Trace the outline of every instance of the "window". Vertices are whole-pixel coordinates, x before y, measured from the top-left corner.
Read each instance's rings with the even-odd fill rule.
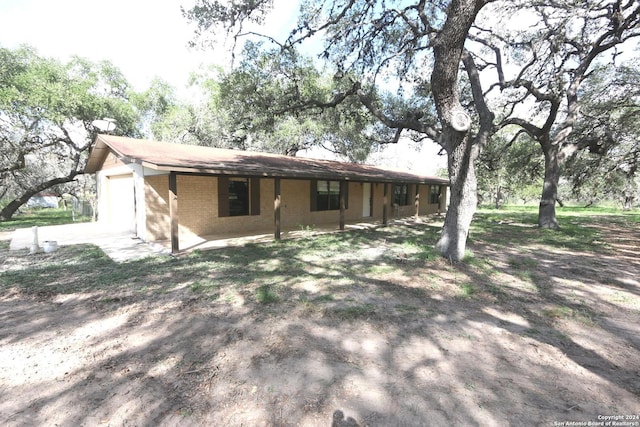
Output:
[[[249,215],[249,208],[250,204],[249,193],[249,180],[246,178],[232,178],[228,180],[229,216],[238,216]]]
[[[436,185],[431,185],[429,189],[429,203],[432,204],[439,204],[440,202],[441,187]]]
[[[393,204],[400,206],[405,206],[410,204],[409,195],[409,188],[408,184],[395,184],[393,188]]]
[[[260,215],[260,182],[258,178],[233,178],[220,176],[218,179],[218,209],[219,217],[256,215]]]
[[[341,186],[340,181],[312,180],[311,183],[311,211],[317,211],[336,210],[340,209],[340,196]],[[345,208],[348,208],[348,184],[345,183],[342,187],[344,188]]]

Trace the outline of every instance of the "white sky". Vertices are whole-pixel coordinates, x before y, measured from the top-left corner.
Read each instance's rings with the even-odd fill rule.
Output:
[[[11,48],[27,43],[36,48],[41,55],[54,57],[64,61],[74,54],[94,61],[109,60],[121,70],[136,90],[146,89],[153,77],[160,76],[178,89],[185,87],[190,72],[196,70],[201,63],[223,63],[224,52],[189,50],[186,46],[194,32],[180,12],[180,5],[189,2],[186,0],[0,0],[0,45]]]
[[[227,67],[229,62],[228,46],[220,45],[220,49],[203,51],[186,47],[192,38],[193,28],[181,14],[180,6],[187,8],[192,4],[191,0],[0,0],[0,47],[15,48],[22,44],[32,45],[43,56],[54,57],[66,62],[73,54],[95,61],[108,60],[118,67],[137,91],[147,89],[153,77],[160,77],[172,85],[181,97],[188,93],[185,89],[190,72],[197,70],[200,65],[218,64]],[[406,143],[388,146],[388,155],[376,156],[375,163],[384,163],[380,160],[389,157],[389,166],[405,168],[424,174],[432,174],[446,163],[446,158],[436,156],[439,147],[428,142],[420,153],[410,149]],[[268,20],[266,34],[276,34],[291,27],[297,14],[297,0],[276,0],[274,11]]]

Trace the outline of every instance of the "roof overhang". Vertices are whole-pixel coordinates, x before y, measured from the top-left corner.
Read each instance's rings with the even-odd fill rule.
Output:
[[[98,135],[85,168],[85,173],[95,173],[101,169],[108,155],[112,153],[124,163],[136,163],[153,170],[184,173],[294,179],[319,179],[390,183],[394,182],[449,185],[449,181],[442,178],[418,175],[404,171],[360,164],[277,155],[257,152],[250,152],[180,144],[175,144],[107,135]]]

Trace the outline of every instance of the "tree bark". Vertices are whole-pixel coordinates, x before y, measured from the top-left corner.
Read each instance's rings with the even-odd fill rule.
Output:
[[[55,178],[38,184],[29,188],[19,197],[13,200],[0,211],[0,220],[10,220],[18,209],[28,201],[32,197],[40,192],[57,185],[73,181],[80,172],[74,171],[64,177]]]
[[[464,52],[464,44],[471,26],[478,12],[486,3],[482,0],[452,0],[447,9],[447,18],[440,32],[433,43],[434,59],[434,67],[431,79],[431,86],[438,115],[442,128],[439,144],[447,151],[450,186],[450,201],[441,235],[435,247],[442,256],[452,261],[459,261],[464,258],[467,239],[471,222],[477,206],[477,181],[474,168],[474,161],[482,144],[486,139],[493,117],[484,100],[477,68],[472,57]],[[457,131],[452,121],[456,111],[464,111],[460,104],[458,90],[458,74],[461,59],[464,63],[471,82],[474,103],[480,116],[480,130],[473,139],[469,130]]]
[[[633,203],[634,197],[632,196],[626,195],[624,196],[623,205],[623,211],[629,211],[633,209]]]
[[[623,203],[623,210],[628,211],[632,209],[636,198],[637,188],[634,180],[636,175],[638,162],[638,156],[636,153],[635,158],[635,162],[630,169],[626,174],[626,179],[625,188],[622,195]]]
[[[543,149],[545,157],[545,174],[541,200],[539,206],[538,224],[540,228],[554,229],[555,230],[559,229],[559,224],[556,218],[556,211],[555,207],[557,199],[558,186],[561,172],[560,167],[560,159],[558,145],[551,145]]]
[[[451,261],[461,261],[465,255],[467,239],[471,222],[477,206],[477,181],[474,166],[476,152],[473,148],[471,137],[467,134],[461,143],[451,150],[447,150],[448,160],[448,169],[450,180],[450,200],[443,229],[439,239],[435,247],[441,255]],[[444,133],[443,138],[448,137]],[[451,134],[450,138],[456,136]]]
[[[623,197],[622,196],[623,202],[623,208],[622,206],[623,211],[628,211],[633,209],[633,205],[635,200],[635,196],[634,192],[631,187],[624,190]]]

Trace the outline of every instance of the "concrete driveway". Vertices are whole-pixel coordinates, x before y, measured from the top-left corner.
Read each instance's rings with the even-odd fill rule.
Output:
[[[74,224],[38,227],[38,239],[41,249],[44,241],[56,241],[59,246],[78,244],[93,244],[99,246],[109,257],[118,262],[124,262],[160,254],[169,254],[170,250],[159,244],[143,242],[131,232],[117,231],[106,228],[98,223],[80,223]],[[10,250],[17,250],[28,249],[32,246],[33,236],[31,227],[14,230],[11,239]]]

